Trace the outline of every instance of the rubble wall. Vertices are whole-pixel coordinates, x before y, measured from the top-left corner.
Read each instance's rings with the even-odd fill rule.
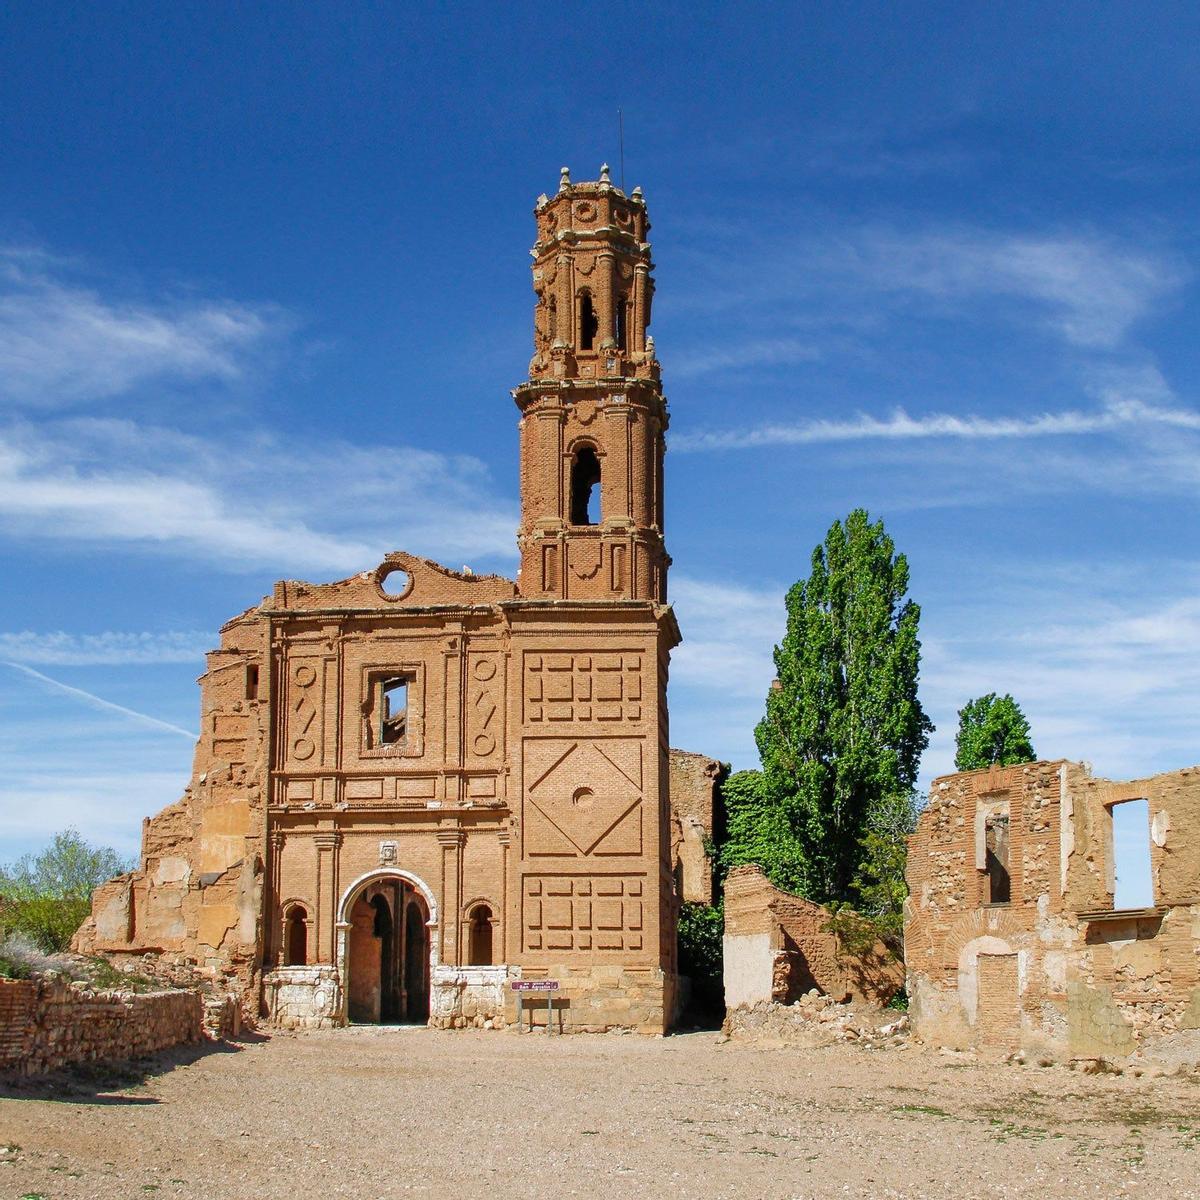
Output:
[[[201,996],[192,990],[136,994],[93,990],[55,978],[14,981],[0,980],[0,1075],[37,1075],[77,1063],[118,1061],[146,1056],[179,1044],[198,1042],[203,1036],[204,1005]]]
[[[715,823],[719,816],[718,787],[724,772],[723,763],[703,755],[672,748],[669,752],[669,791],[671,830],[671,855],[678,898],[684,902],[712,904],[714,899],[712,862],[709,850],[715,836]]]
[[[852,953],[837,934],[826,930],[831,915],[826,908],[775,888],[757,865],[734,868],[725,879],[724,985],[727,1009],[764,1003],[790,1004],[812,989],[839,1002],[853,1001],[874,1005],[885,1005],[903,985],[903,968],[879,941],[865,954]]]
[[[914,1033],[926,1041],[963,1048],[999,1051],[1021,1050],[1053,1059],[1200,1061],[1200,771],[1196,767],[1124,783],[1095,778],[1083,763],[1040,762],[954,775],[937,780],[910,844],[905,934],[906,963]],[[1141,910],[1116,910],[1112,808],[1136,798],[1148,801],[1152,904]],[[989,899],[988,823],[999,813],[1007,822],[1008,898]]]
[[[139,868],[102,885],[93,895],[92,913],[75,936],[72,948],[81,953],[156,954],[168,963],[194,963],[221,991],[236,991],[250,1021],[257,1015],[262,938],[262,898],[270,688],[267,623],[253,609],[228,623],[221,631],[221,648],[209,654],[201,685],[200,735],[195,748],[192,778],[181,799],[144,822]]]

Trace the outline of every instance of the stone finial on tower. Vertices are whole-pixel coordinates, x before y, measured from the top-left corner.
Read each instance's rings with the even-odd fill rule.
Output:
[[[560,181],[559,192],[564,191],[569,189],[571,185],[570,174],[570,170],[568,166],[563,166],[560,170]]]
[[[600,184],[611,184],[610,171],[609,164],[606,162],[601,165],[599,180]]]

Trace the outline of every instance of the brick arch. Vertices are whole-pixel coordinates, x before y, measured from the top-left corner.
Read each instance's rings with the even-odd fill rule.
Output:
[[[572,459],[582,449],[590,449],[601,459],[606,456],[606,449],[595,434],[589,432],[577,435],[565,447],[564,454],[567,459]]]
[[[347,887],[339,904],[337,920],[339,925],[345,925],[349,919],[349,912],[359,892],[371,883],[389,879],[400,879],[408,883],[421,894],[427,905],[430,914],[427,924],[431,927],[436,927],[438,921],[437,904],[433,892],[421,878],[400,868],[388,867],[375,869],[360,876]]]
[[[1011,909],[980,909],[960,916],[949,924],[943,938],[943,964],[947,967],[957,967],[962,953],[969,943],[979,938],[990,937],[1005,941],[1011,941],[1031,932],[1030,922],[1024,913]]]

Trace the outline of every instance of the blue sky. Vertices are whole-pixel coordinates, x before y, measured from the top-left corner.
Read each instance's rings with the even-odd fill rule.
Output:
[[[667,501],[673,596],[684,633],[671,680],[672,743],[750,766],[784,595],[831,522],[859,504],[881,517],[912,565],[912,596],[923,605],[923,700],[938,729],[922,767],[926,779],[951,768],[956,708],[982,691],[1012,691],[1030,715],[1036,748],[1122,778],[1196,763],[1200,680],[1200,410],[1196,348],[1200,322],[1200,10],[1186,4],[630,6],[140,5],[9,5],[0,18],[0,510],[0,672],[0,860],[38,845],[67,823],[126,851],[137,846],[141,817],[176,799],[189,771],[202,657],[223,621],[267,593],[276,577],[345,577],[399,547],[479,570],[515,571],[516,412],[507,391],[524,378],[531,349],[531,205],[568,163],[579,180],[618,160],[616,108],[625,110],[624,180],[647,193],[659,287],[653,327],[672,409]]]

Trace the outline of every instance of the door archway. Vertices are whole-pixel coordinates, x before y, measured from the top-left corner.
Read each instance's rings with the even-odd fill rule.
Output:
[[[339,909],[338,934],[338,966],[343,992],[344,1015],[353,1023],[428,1023],[431,967],[437,960],[435,905],[427,884],[406,872],[394,869],[371,872],[354,881],[344,894]]]

